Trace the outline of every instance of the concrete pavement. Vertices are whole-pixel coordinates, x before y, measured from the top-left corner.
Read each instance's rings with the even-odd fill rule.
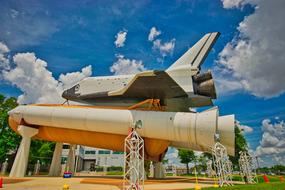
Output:
[[[4,186],[3,190],[58,190],[62,190],[64,183],[68,184],[71,190],[95,190],[93,189],[100,190],[118,190],[122,188],[122,179],[120,178],[104,177],[96,178],[77,178],[79,177],[65,179],[61,177],[27,177],[23,178],[4,178]],[[146,190],[162,190],[160,189],[169,190],[179,190],[191,188],[194,188],[195,184],[193,181],[190,181],[186,178],[168,178],[170,179],[158,180],[146,180],[144,188]],[[198,183],[202,187],[209,187],[213,185],[212,183]],[[7,184],[8,180],[11,181]]]

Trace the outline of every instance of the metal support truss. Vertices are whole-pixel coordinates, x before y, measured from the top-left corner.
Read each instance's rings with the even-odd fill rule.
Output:
[[[214,162],[214,167],[217,177],[219,180],[219,186],[227,185],[231,186],[233,185],[232,178],[232,164],[228,157],[226,148],[221,144],[222,143],[217,142],[212,149],[213,160]]]
[[[207,169],[206,172],[208,176],[208,177],[212,177],[215,176],[215,171],[213,169],[212,164],[213,164],[212,160],[208,160],[206,164],[207,165]]]
[[[245,183],[253,184],[258,182],[257,176],[254,167],[254,161],[252,157],[245,151],[241,151],[239,152],[240,156],[239,161],[240,173],[242,178]]]
[[[144,141],[137,132],[137,128],[141,128],[142,124],[140,120],[134,124],[134,126],[129,134],[125,139],[124,152],[124,180],[123,189],[126,190],[143,190],[144,188]]]

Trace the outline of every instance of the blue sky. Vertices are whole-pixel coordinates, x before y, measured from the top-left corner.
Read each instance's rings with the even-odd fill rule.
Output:
[[[243,125],[251,127],[254,131],[245,133],[251,149],[255,150],[261,144],[262,136],[267,130],[262,130],[262,122],[266,119],[271,119],[270,124],[285,127],[282,122],[285,118],[285,103],[284,86],[271,88],[266,91],[260,91],[263,86],[258,87],[257,82],[252,83],[253,79],[243,73],[247,66],[252,68],[251,61],[255,62],[254,58],[238,58],[238,60],[247,62],[241,67],[236,67],[234,61],[240,54],[234,52],[241,49],[233,48],[226,52],[225,58],[219,57],[227,44],[234,46],[243,41],[254,44],[255,42],[250,32],[250,20],[244,21],[247,17],[259,16],[256,7],[261,7],[259,11],[267,11],[263,7],[268,6],[260,1],[255,4],[240,0],[238,4],[233,4],[228,1],[211,0],[191,1],[85,1],[33,1],[29,0],[23,1],[9,1],[3,0],[0,7],[0,42],[8,47],[9,51],[4,53],[9,62],[9,69],[2,67],[0,69],[8,71],[18,66],[13,60],[13,56],[19,53],[33,52],[37,58],[44,60],[47,64],[46,70],[50,71],[54,79],[58,80],[61,74],[74,73],[89,65],[92,65],[92,76],[113,75],[114,73],[110,71],[110,67],[119,60],[118,55],[123,55],[125,59],[141,61],[145,69],[166,69],[190,47],[206,33],[215,31],[219,31],[221,35],[205,62],[203,66],[203,70],[210,69],[215,70],[214,74],[221,82],[228,83],[227,87],[223,86],[218,87],[218,98],[214,104],[220,107],[220,115],[235,114],[238,121]],[[164,55],[157,49],[153,48],[153,42],[147,39],[152,26],[162,33],[158,37],[162,43],[173,41],[175,45],[173,49]],[[18,84],[0,75],[0,93],[9,96],[20,96],[24,90],[20,88]],[[123,47],[116,47],[114,43],[116,34],[121,31],[126,31],[126,39]],[[264,160],[264,164],[281,163],[277,158],[274,162],[268,158],[268,154],[262,152],[261,156]],[[259,76],[273,75],[277,70],[270,72],[259,72]],[[285,158],[283,149],[276,153],[276,157]],[[245,30],[238,28],[243,21],[247,26]],[[268,60],[264,64],[270,65],[272,60]],[[264,83],[265,87],[273,84],[271,83]],[[254,65],[261,69],[263,65]],[[259,21],[266,22],[266,17]],[[276,137],[281,140],[285,136]],[[276,53],[272,49],[272,56]],[[224,59],[227,63],[221,64]],[[268,81],[272,78],[262,80]]]

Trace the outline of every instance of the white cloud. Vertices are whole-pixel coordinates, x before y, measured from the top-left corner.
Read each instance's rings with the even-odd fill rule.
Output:
[[[223,6],[223,7],[227,9],[234,8],[241,8],[245,5],[249,3],[253,4],[256,0],[222,0]]]
[[[18,101],[20,104],[37,103],[62,103],[63,99],[61,98],[61,94],[64,89],[71,86],[75,84],[80,80],[91,75],[91,66],[86,67],[82,69],[82,72],[78,72],[70,73],[64,75],[60,75],[59,81],[54,78],[49,70],[47,70],[47,62],[36,57],[34,53],[19,53],[13,56],[13,61],[16,66],[12,69],[2,71],[3,78],[7,81],[14,85],[24,93],[18,97]]]
[[[70,88],[83,79],[92,75],[92,67],[90,64],[89,66],[82,68],[81,72],[74,72],[65,74],[61,74],[59,77],[58,81],[62,84],[63,84],[63,89],[67,89]]]
[[[276,154],[273,158],[276,163],[283,165],[285,165],[285,154],[283,155],[277,155],[276,157]]]
[[[225,77],[221,76],[215,78],[215,85],[217,90],[216,90],[218,95],[226,95],[231,94],[235,92],[243,89],[243,86],[239,81]]]
[[[9,59],[7,53],[9,53],[10,50],[9,49],[4,43],[0,42],[0,70],[6,70],[10,68]]]
[[[151,41],[153,41],[157,36],[161,34],[161,31],[157,30],[156,27],[152,27],[148,36],[148,40]]]
[[[178,155],[178,149],[174,148],[170,148],[167,152],[165,156],[165,159],[167,159],[169,164],[173,164],[178,162],[177,161],[179,162]]]
[[[152,27],[148,36],[148,40],[152,42],[153,44],[152,49],[154,50],[158,50],[162,56],[163,57],[167,56],[168,55],[172,55],[175,45],[175,38],[169,41],[164,42],[163,43],[161,39],[156,39],[155,41],[155,38],[161,34],[161,31],[157,30],[156,27]],[[163,62],[163,58],[157,58],[158,63],[159,62]]]
[[[236,126],[244,133],[249,133],[253,132],[253,128],[249,126],[241,124],[239,121],[236,121]]]
[[[16,18],[19,14],[19,11],[18,11],[14,9],[9,10],[11,11],[11,16],[12,18]]]
[[[0,43],[0,53],[8,53],[10,51],[6,44],[5,44],[1,42]]]
[[[118,49],[119,46],[120,47],[122,47],[126,44],[124,44],[126,40],[127,31],[125,30],[123,31],[119,31],[116,35],[115,37],[116,39],[114,43]]]
[[[262,121],[262,129],[263,133],[262,138],[260,142],[260,145],[256,148],[256,152],[257,156],[265,157],[268,156],[275,159],[276,162],[280,164],[282,160],[281,159],[281,158],[285,158],[285,125],[284,121],[280,121],[275,123],[272,123],[270,119],[266,119]],[[283,162],[284,164],[284,159]]]
[[[224,66],[231,74],[233,78],[241,83],[243,88],[256,96],[268,98],[278,96],[285,92],[285,83],[280,81],[285,81],[285,77],[284,73],[285,67],[285,56],[284,52],[285,46],[285,38],[284,34],[285,26],[283,19],[285,15],[283,8],[285,4],[284,0],[266,1],[267,0],[253,1],[248,0],[246,1],[232,1],[224,0],[223,3],[225,8],[241,7],[248,3],[255,7],[254,13],[248,16],[240,23],[238,28],[239,34],[230,42],[226,45],[219,55],[218,63]]]
[[[168,160],[168,164],[171,165],[181,167],[185,167],[185,164],[182,164],[180,161],[180,159],[178,155],[178,149],[171,147],[169,147],[169,148],[164,158],[164,159]]]
[[[117,55],[117,61],[110,67],[110,71],[114,73],[116,75],[133,74],[146,70],[146,69],[143,64],[141,60],[129,59],[126,58],[122,55]]]
[[[175,46],[175,39],[169,40],[171,41],[165,42],[163,43],[160,39],[156,39],[153,43],[153,49],[158,50],[159,50],[162,56],[164,57],[168,54],[172,54]]]
[[[12,58],[16,66],[14,69],[8,71],[4,71],[3,75],[6,80],[10,82],[14,85],[18,87],[23,93],[18,99],[19,103],[26,103],[45,102],[43,101],[49,102],[53,102],[53,101],[57,102],[60,100],[60,96],[58,96],[58,92],[57,87],[58,82],[52,77],[52,73],[46,69],[47,65],[45,61],[36,58],[34,53],[18,53]]]

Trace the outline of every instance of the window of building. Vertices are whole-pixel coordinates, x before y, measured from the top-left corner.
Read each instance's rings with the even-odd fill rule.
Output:
[[[89,151],[91,150],[87,150],[86,149],[85,154],[96,154],[96,151],[91,151],[93,150]]]
[[[67,144],[63,144],[63,149],[69,149],[70,146]]]
[[[110,154],[110,151],[106,150],[99,150],[99,154]]]
[[[124,152],[117,151],[113,151],[113,154],[124,154]]]

